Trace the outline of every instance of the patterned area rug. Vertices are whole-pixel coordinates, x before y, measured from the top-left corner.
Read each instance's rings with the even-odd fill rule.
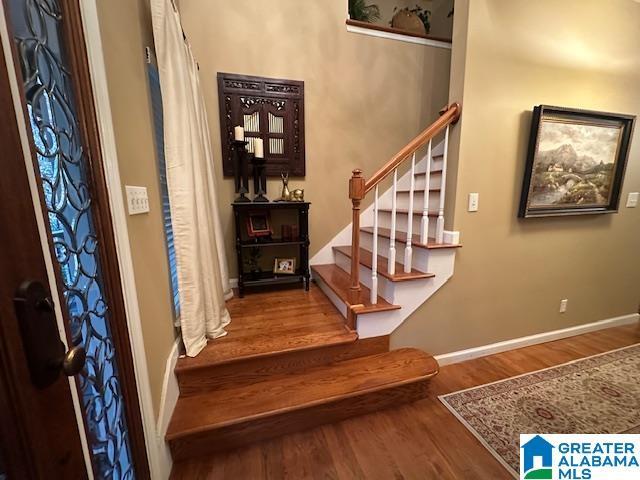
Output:
[[[592,433],[640,433],[640,344],[628,347],[500,381],[445,395],[439,397],[444,404],[517,479],[519,467],[519,433]]]

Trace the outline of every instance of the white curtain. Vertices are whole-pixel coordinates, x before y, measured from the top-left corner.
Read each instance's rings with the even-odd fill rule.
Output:
[[[155,46],[163,100],[164,136],[167,177],[177,264],[180,299],[180,324],[187,355],[195,356],[205,347],[208,338],[216,338],[226,334],[224,328],[231,321],[224,301],[232,296],[229,281],[221,227],[215,194],[215,181],[208,123],[198,76],[198,68],[182,30],[178,11],[171,0],[151,0],[151,6]]]

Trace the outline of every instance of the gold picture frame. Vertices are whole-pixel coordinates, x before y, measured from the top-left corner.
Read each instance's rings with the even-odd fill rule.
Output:
[[[274,266],[273,273],[277,275],[279,274],[290,275],[294,275],[296,272],[296,258],[292,258],[276,257],[274,260]]]

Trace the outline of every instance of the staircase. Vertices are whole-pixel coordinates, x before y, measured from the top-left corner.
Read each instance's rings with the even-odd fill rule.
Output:
[[[432,357],[417,349],[404,349],[389,351],[388,336],[360,340],[356,333],[346,327],[343,318],[318,287],[312,285],[310,291],[298,290],[258,293],[229,301],[228,306],[233,320],[228,329],[228,335],[210,343],[197,358],[180,358],[175,371],[181,392],[166,435],[175,462],[235,447],[323,424],[333,422],[422,398],[426,395],[429,379],[437,373],[438,365]]]
[[[311,259],[314,283],[309,292],[293,290],[256,293],[241,299],[235,298],[227,304],[232,320],[227,336],[213,341],[195,358],[180,358],[175,371],[181,392],[166,437],[175,462],[235,447],[423,398],[427,393],[429,379],[438,373],[438,363],[429,355],[417,349],[407,348],[389,351],[389,334],[451,277],[458,243],[455,232],[444,232],[444,205],[449,127],[460,116],[460,107],[455,104],[441,111],[441,117],[404,148],[367,182],[357,169],[349,183],[354,221]],[[390,189],[379,196],[379,183],[390,175],[394,177]],[[374,194],[372,205],[361,213],[360,204],[369,190]],[[399,179],[398,168],[407,158],[411,161],[409,170]],[[432,148],[432,139],[443,131],[444,144]],[[427,148],[426,156],[416,163],[416,152],[423,146]]]
[[[443,109],[440,118],[405,147],[368,181],[363,180],[360,170],[355,170],[350,185],[350,197],[353,203],[353,222],[335,237],[311,259],[313,278],[343,315],[349,326],[357,332],[360,339],[390,334],[452,276],[456,251],[460,246],[457,232],[444,232],[444,216],[449,128],[460,116],[460,106],[455,104]],[[359,204],[370,190],[374,196],[372,205],[361,213]],[[379,196],[379,183],[392,175],[392,186]],[[438,145],[433,147],[433,138],[443,130],[445,139]],[[410,169],[399,179],[398,169],[406,160]],[[416,152],[422,147],[426,147],[426,155],[416,163]]]

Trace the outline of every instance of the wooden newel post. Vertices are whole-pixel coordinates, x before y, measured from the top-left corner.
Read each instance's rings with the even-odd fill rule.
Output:
[[[365,195],[365,180],[362,176],[362,170],[355,169],[349,183],[349,197],[352,202],[352,219],[351,272],[350,303],[352,304],[359,303],[359,295],[361,289],[359,279],[360,235],[360,204]]]

